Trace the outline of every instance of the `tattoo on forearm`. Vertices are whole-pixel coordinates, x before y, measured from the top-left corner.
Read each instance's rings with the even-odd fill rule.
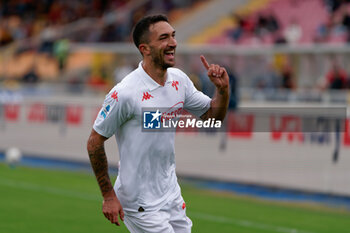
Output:
[[[90,141],[89,145],[88,152],[92,167],[96,177],[98,183],[101,190],[102,194],[106,193],[113,189],[108,173],[108,163],[103,144],[94,143],[93,141]]]

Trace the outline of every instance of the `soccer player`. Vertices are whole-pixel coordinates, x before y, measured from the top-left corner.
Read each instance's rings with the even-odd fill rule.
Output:
[[[107,94],[101,110],[96,119],[90,136],[87,145],[90,161],[103,196],[102,210],[105,217],[112,223],[120,226],[118,215],[130,232],[135,233],[147,232],[152,233],[191,232],[192,222],[186,215],[186,206],[182,197],[175,172],[175,157],[174,144],[175,132],[142,132],[142,108],[147,107],[171,108],[184,109],[203,119],[213,118],[223,120],[225,116],[228,103],[229,78],[225,68],[213,64],[209,65],[204,56],[199,57],[208,72],[208,76],[217,88],[213,99],[196,90],[193,84],[185,73],[178,69],[172,68],[175,64],[175,53],[177,45],[174,28],[168,23],[168,19],[162,15],[146,16],[138,22],[133,31],[133,40],[143,57],[137,69],[133,71],[128,75]],[[108,165],[103,143],[114,134],[116,138],[120,156],[120,166],[118,176],[113,189],[108,172]]]

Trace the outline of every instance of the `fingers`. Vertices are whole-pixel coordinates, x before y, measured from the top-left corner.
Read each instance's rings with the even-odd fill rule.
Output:
[[[119,213],[120,217],[121,220],[124,221],[124,213],[122,208]]]
[[[229,86],[229,78],[227,72],[225,68],[220,66],[216,64],[211,64],[209,65],[207,61],[203,55],[201,55],[200,58],[203,64],[207,71],[207,74],[210,80],[216,87],[221,89]]]
[[[209,65],[207,61],[203,55],[201,55],[200,58],[203,64],[206,69],[207,70],[208,70],[210,66]]]
[[[109,217],[108,214],[103,212],[103,213],[106,219],[107,218],[109,221]]]
[[[117,226],[121,226],[120,225],[118,218],[118,213],[104,213],[104,215],[112,224],[116,224]],[[122,217],[121,219],[123,220]]]
[[[223,70],[222,70],[223,68],[218,65],[216,65],[212,64],[212,66],[211,64],[208,70],[208,76],[211,77],[221,77],[222,73],[223,75]]]
[[[208,76],[211,77],[221,77],[225,72],[225,68],[222,67],[216,64],[213,64],[209,65],[209,64],[203,55],[201,55],[200,58],[204,66],[208,72]]]
[[[113,223],[114,223],[118,226],[120,226],[120,224],[118,218],[118,214],[117,214],[115,215],[114,215],[112,224]]]
[[[121,220],[124,221],[124,214],[123,209],[118,199],[117,198],[113,198],[109,199],[103,200],[102,211],[104,215],[112,224],[117,224],[115,225],[120,226],[118,215],[119,215]]]
[[[103,212],[104,216],[113,224],[117,224],[115,225],[120,226],[119,220],[118,218],[118,214],[120,218],[123,222],[124,220],[124,213],[122,209],[118,211],[113,211]]]
[[[220,66],[219,74],[220,78],[225,72],[225,68],[221,67]]]
[[[120,226],[120,224],[118,218],[118,214],[116,214],[114,219],[114,223],[118,226]],[[124,213],[122,208],[119,212],[119,216],[122,221],[124,221]]]

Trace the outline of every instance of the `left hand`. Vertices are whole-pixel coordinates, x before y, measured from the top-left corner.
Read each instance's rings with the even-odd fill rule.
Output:
[[[200,58],[204,66],[208,72],[207,73],[208,76],[213,84],[220,90],[227,89],[229,85],[229,77],[225,68],[220,66],[216,64],[211,64],[209,65],[207,61],[203,55],[201,55]]]

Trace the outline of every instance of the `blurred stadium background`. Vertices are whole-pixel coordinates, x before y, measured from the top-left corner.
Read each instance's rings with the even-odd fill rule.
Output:
[[[198,89],[211,96],[214,90],[200,63],[199,55],[204,54],[210,62],[222,64],[230,71],[231,85],[230,112],[227,118],[228,133],[178,133],[176,139],[177,174],[194,185],[199,183],[207,188],[221,189],[229,192],[281,200],[333,203],[333,208],[343,208],[349,218],[350,198],[350,121],[348,114],[350,79],[350,1],[346,0],[154,0],[88,0],[78,1],[56,0],[10,0],[0,2],[0,161],[4,160],[5,151],[11,147],[19,148],[23,154],[22,165],[69,168],[89,168],[86,141],[105,94],[129,72],[136,67],[141,57],[131,41],[130,32],[135,22],[146,14],[165,13],[175,28],[178,42],[177,55],[177,66],[188,74]],[[299,118],[287,118],[297,109],[325,109],[331,112],[334,107],[344,109],[344,124],[341,129],[312,132],[296,132],[294,124]],[[282,108],[287,112],[276,121],[266,121],[268,130],[257,131],[254,123],[260,109]],[[236,232],[347,232],[329,229],[304,231],[292,228],[280,228],[249,227],[249,223],[240,223],[247,231],[241,229]],[[110,166],[115,169],[119,158],[115,141],[111,139],[106,146]],[[234,113],[246,108],[253,109],[249,114],[238,115]],[[0,191],[10,187],[0,176]],[[218,222],[231,221],[236,224],[240,222],[220,217]],[[218,232],[232,232],[230,227]],[[20,178],[12,174],[14,183]]]

